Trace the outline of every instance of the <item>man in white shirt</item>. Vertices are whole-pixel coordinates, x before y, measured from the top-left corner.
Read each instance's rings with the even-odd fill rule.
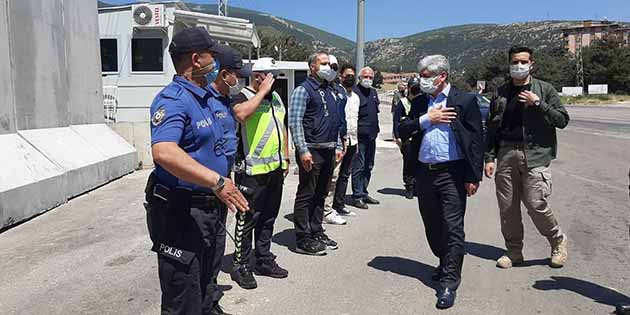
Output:
[[[356,216],[355,212],[346,209],[344,201],[348,183],[348,179],[351,174],[352,168],[352,161],[357,151],[358,135],[357,137],[358,120],[358,116],[360,101],[359,97],[352,89],[356,83],[356,79],[354,66],[350,65],[344,65],[340,70],[340,81],[347,94],[347,100],[345,108],[345,112],[347,128],[347,134],[345,140],[345,152],[338,151],[336,155],[336,166],[329,187],[328,195],[325,202],[324,214],[324,218],[323,222],[329,224],[346,224],[346,220],[340,216]]]

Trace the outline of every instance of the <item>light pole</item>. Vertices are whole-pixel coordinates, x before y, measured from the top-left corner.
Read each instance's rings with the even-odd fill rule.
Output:
[[[363,68],[365,64],[364,55],[364,41],[365,7],[365,0],[358,0],[357,29],[357,33],[356,56],[356,69],[359,70]]]

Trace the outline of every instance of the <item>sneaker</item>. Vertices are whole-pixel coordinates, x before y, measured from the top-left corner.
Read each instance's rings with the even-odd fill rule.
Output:
[[[563,234],[562,240],[552,245],[552,249],[550,263],[551,268],[559,268],[563,267],[566,263],[568,257],[567,244],[567,237]]]
[[[380,204],[380,201],[377,200],[369,196],[368,196],[364,198],[364,202],[367,204],[371,204],[376,205]]]
[[[320,256],[326,255],[326,250],[327,246],[321,242],[316,240],[312,238],[306,238],[297,242],[295,252],[307,255]]]
[[[496,265],[498,268],[507,269],[524,262],[524,258],[522,254],[522,252],[513,252],[507,251],[506,253],[497,260]]]
[[[247,265],[235,265],[234,269],[230,274],[232,280],[236,282],[241,288],[249,290],[257,288],[257,284],[256,280],[254,276]]]
[[[214,304],[210,313],[210,315],[231,315],[231,314],[224,312],[222,308],[218,303],[214,303]]]
[[[325,245],[327,249],[332,250],[334,250],[338,249],[338,243],[328,237],[325,233],[321,232],[316,234],[314,237],[315,239]]]
[[[325,216],[324,215],[323,222],[323,223],[330,224],[340,225],[344,225],[348,222],[340,216],[334,211],[332,211],[332,212]]]
[[[272,277],[273,278],[284,278],[288,277],[288,271],[282,268],[276,263],[275,256],[272,256],[268,258],[261,258],[257,259],[255,267],[255,271],[256,275]]]
[[[339,215],[344,216],[356,216],[356,213],[354,211],[348,210],[344,207],[345,208],[335,209]]]

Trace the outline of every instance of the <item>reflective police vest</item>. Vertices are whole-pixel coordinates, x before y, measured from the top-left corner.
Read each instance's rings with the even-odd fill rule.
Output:
[[[408,116],[410,112],[411,108],[411,103],[407,97],[404,97],[400,99],[401,103],[402,103],[404,108],[404,112],[405,116]]]
[[[275,170],[281,166],[284,170],[288,167],[284,155],[284,148],[285,144],[284,133],[285,128],[283,123],[286,113],[284,105],[280,97],[276,92],[272,92],[272,100],[264,99],[255,112],[245,121],[241,123],[240,131],[245,163],[245,173],[248,175],[254,175],[265,174]],[[255,93],[245,87],[241,92],[245,95],[248,100],[254,97]]]

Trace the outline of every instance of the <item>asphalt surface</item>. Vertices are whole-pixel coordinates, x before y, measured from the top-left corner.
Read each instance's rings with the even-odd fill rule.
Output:
[[[433,284],[430,280],[431,267],[438,263],[429,250],[415,200],[402,198],[401,157],[392,142],[382,141],[389,138],[391,127],[388,106],[381,110],[381,135],[370,193],[382,203],[361,211],[344,226],[327,226],[329,236],[339,242],[340,248],[323,257],[301,256],[290,251],[294,244],[293,225],[285,216],[291,213],[297,182],[296,174],[287,178],[281,212],[277,222],[272,249],[281,265],[290,271],[289,278],[280,280],[258,277],[259,289],[247,291],[241,289],[223,272],[219,280],[225,291],[222,303],[227,312],[240,314],[610,314],[615,303],[629,299],[628,172],[630,165],[630,106],[570,107],[572,121],[567,129],[559,132],[559,159],[552,164],[553,192],[551,203],[563,229],[569,237],[569,262],[563,269],[552,269],[546,266],[550,250],[546,240],[539,235],[524,212],[526,237],[524,253],[527,261],[524,267],[502,270],[495,268],[494,260],[502,254],[503,241],[500,233],[493,181],[485,179],[477,196],[469,200],[466,219],[467,249],[461,285],[456,306],[446,311],[436,311]],[[150,245],[146,230],[142,191],[149,171],[140,171],[72,200],[67,204],[0,234],[0,314],[159,314],[160,295],[155,254],[149,251]],[[229,256],[233,247],[229,239],[224,269],[228,269]]]

